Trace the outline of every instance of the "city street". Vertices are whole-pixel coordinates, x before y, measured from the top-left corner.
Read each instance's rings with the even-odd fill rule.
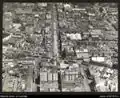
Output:
[[[53,39],[53,52],[55,57],[58,57],[58,36],[57,32],[58,34],[57,29],[57,14],[55,4],[51,7],[53,7],[52,16],[52,25]]]
[[[34,87],[35,85],[33,85],[33,69],[32,69],[32,66],[29,66],[29,69],[28,69],[27,82],[26,83],[27,84],[27,91],[32,92],[33,91],[33,88],[36,88]],[[34,89],[34,90],[36,90]]]
[[[83,64],[81,67],[80,65],[80,71],[81,73],[84,77],[83,82],[85,91],[91,92],[89,91],[91,91],[88,83],[89,83],[87,77],[86,78],[86,73],[84,71],[83,65],[84,66]]]

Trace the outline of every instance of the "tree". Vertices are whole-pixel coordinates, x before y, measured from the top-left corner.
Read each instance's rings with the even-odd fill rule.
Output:
[[[31,44],[35,44],[35,42],[29,35],[26,39],[26,43],[27,42]]]
[[[20,23],[21,21],[19,17],[15,17],[17,18],[13,19],[13,23]]]
[[[25,26],[22,25],[19,29],[21,30],[19,31],[25,31]]]
[[[62,80],[61,73],[62,72],[58,71],[58,88],[61,92],[62,90]]]
[[[75,49],[75,47],[73,47],[74,55],[75,56],[77,56]]]
[[[66,50],[65,47],[62,53],[62,59],[65,59],[66,57]]]
[[[104,12],[103,11],[103,8],[101,6],[99,9],[100,13]]]

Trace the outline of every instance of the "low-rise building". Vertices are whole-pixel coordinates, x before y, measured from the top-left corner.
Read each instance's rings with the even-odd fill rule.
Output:
[[[15,9],[15,12],[18,14],[31,14],[32,13],[32,9],[19,8]]]
[[[84,61],[89,61],[89,58],[88,49],[82,49],[84,50],[76,49],[76,54],[78,59],[81,58],[83,58]]]
[[[47,7],[48,4],[46,3],[38,3],[38,6],[43,7]]]
[[[90,33],[92,37],[99,37],[99,35],[102,35],[101,30],[97,29],[95,30],[91,30]]]
[[[82,40],[81,34],[77,33],[75,34],[67,34],[67,38],[68,37],[72,40]]]
[[[72,10],[72,6],[69,4],[65,4],[63,5],[65,10]]]
[[[56,73],[48,72],[40,72],[40,82],[46,82],[53,81],[54,82],[58,80],[58,75],[56,71]]]
[[[63,79],[61,79],[65,82],[75,82],[75,79],[77,79],[79,74],[79,72],[77,71],[72,70],[74,71],[65,71],[63,75]]]
[[[105,62],[105,57],[92,57],[91,60],[97,62]]]

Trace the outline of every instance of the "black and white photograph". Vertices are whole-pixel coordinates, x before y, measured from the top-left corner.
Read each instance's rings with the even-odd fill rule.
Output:
[[[117,3],[102,3],[98,2],[92,3],[78,3],[70,2],[72,3],[57,2],[59,3],[51,2],[37,2],[33,3],[27,2],[3,2],[3,19],[2,26],[3,24],[2,35],[2,92],[118,92],[118,7]]]

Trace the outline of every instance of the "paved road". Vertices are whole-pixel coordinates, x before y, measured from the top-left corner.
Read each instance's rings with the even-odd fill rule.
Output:
[[[27,91],[30,92],[32,91],[33,85],[33,73],[32,75],[33,71],[32,73],[33,69],[30,65],[28,71],[27,84]]]
[[[86,73],[84,71],[84,67],[83,66],[85,65],[81,66],[80,67],[80,71],[81,73],[84,77],[83,82],[84,86],[84,90],[89,92],[90,91],[91,91],[89,86],[87,76],[86,78]]]
[[[53,39],[53,50],[54,56],[58,56],[58,41],[57,28],[57,15],[55,14],[57,14],[55,5],[53,3],[53,7],[52,5],[53,9],[52,16],[52,25]]]
[[[2,82],[2,90],[6,92],[14,90],[8,87],[10,86],[8,85],[12,85],[12,87],[13,89],[13,85],[11,84],[13,84],[13,80],[12,83],[9,82],[11,79],[11,77],[10,76],[6,74],[6,78],[5,76],[4,79]]]

